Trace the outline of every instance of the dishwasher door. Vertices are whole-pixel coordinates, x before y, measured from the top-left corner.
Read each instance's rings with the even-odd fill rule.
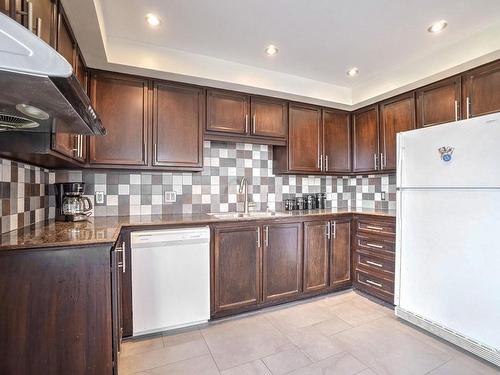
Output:
[[[131,242],[132,258],[131,262],[132,274],[132,297],[133,335],[136,336],[178,328],[201,323],[208,321],[210,316],[210,269],[209,254],[210,232],[208,227],[200,228],[182,228],[167,230],[160,230],[137,232],[131,233]]]

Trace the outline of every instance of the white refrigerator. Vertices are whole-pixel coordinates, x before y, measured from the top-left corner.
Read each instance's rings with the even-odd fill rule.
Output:
[[[395,300],[397,316],[433,333],[495,364],[500,366],[500,114],[494,114],[398,134],[396,274]]]

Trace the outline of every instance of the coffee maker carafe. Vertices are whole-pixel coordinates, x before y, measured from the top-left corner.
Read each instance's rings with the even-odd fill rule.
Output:
[[[84,188],[84,183],[79,182],[77,183],[60,183],[56,184],[56,220],[61,221],[85,221],[92,213],[93,206],[89,198],[83,196]]]

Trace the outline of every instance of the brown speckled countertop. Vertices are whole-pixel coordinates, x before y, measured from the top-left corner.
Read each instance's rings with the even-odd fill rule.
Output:
[[[312,216],[326,216],[346,214],[355,214],[372,215],[384,217],[395,217],[395,210],[355,209],[335,208],[330,209],[303,211],[290,211],[279,213],[279,216],[236,217],[218,217],[206,214],[167,215],[104,217],[94,217],[85,222],[57,222],[52,220],[38,223],[31,226],[3,234],[0,238],[0,251],[68,246],[106,244],[113,245],[117,239],[122,228],[127,227],[135,228],[145,226],[192,225],[255,220],[270,220]]]

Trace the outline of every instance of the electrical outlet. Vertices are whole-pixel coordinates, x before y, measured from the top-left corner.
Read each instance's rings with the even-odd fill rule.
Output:
[[[386,200],[386,192],[382,191],[381,194],[381,200],[384,201]]]
[[[170,191],[165,191],[164,194],[164,203],[175,203],[176,201],[176,192]]]
[[[104,192],[100,191],[96,191],[95,194],[95,203],[98,204],[104,204]]]

